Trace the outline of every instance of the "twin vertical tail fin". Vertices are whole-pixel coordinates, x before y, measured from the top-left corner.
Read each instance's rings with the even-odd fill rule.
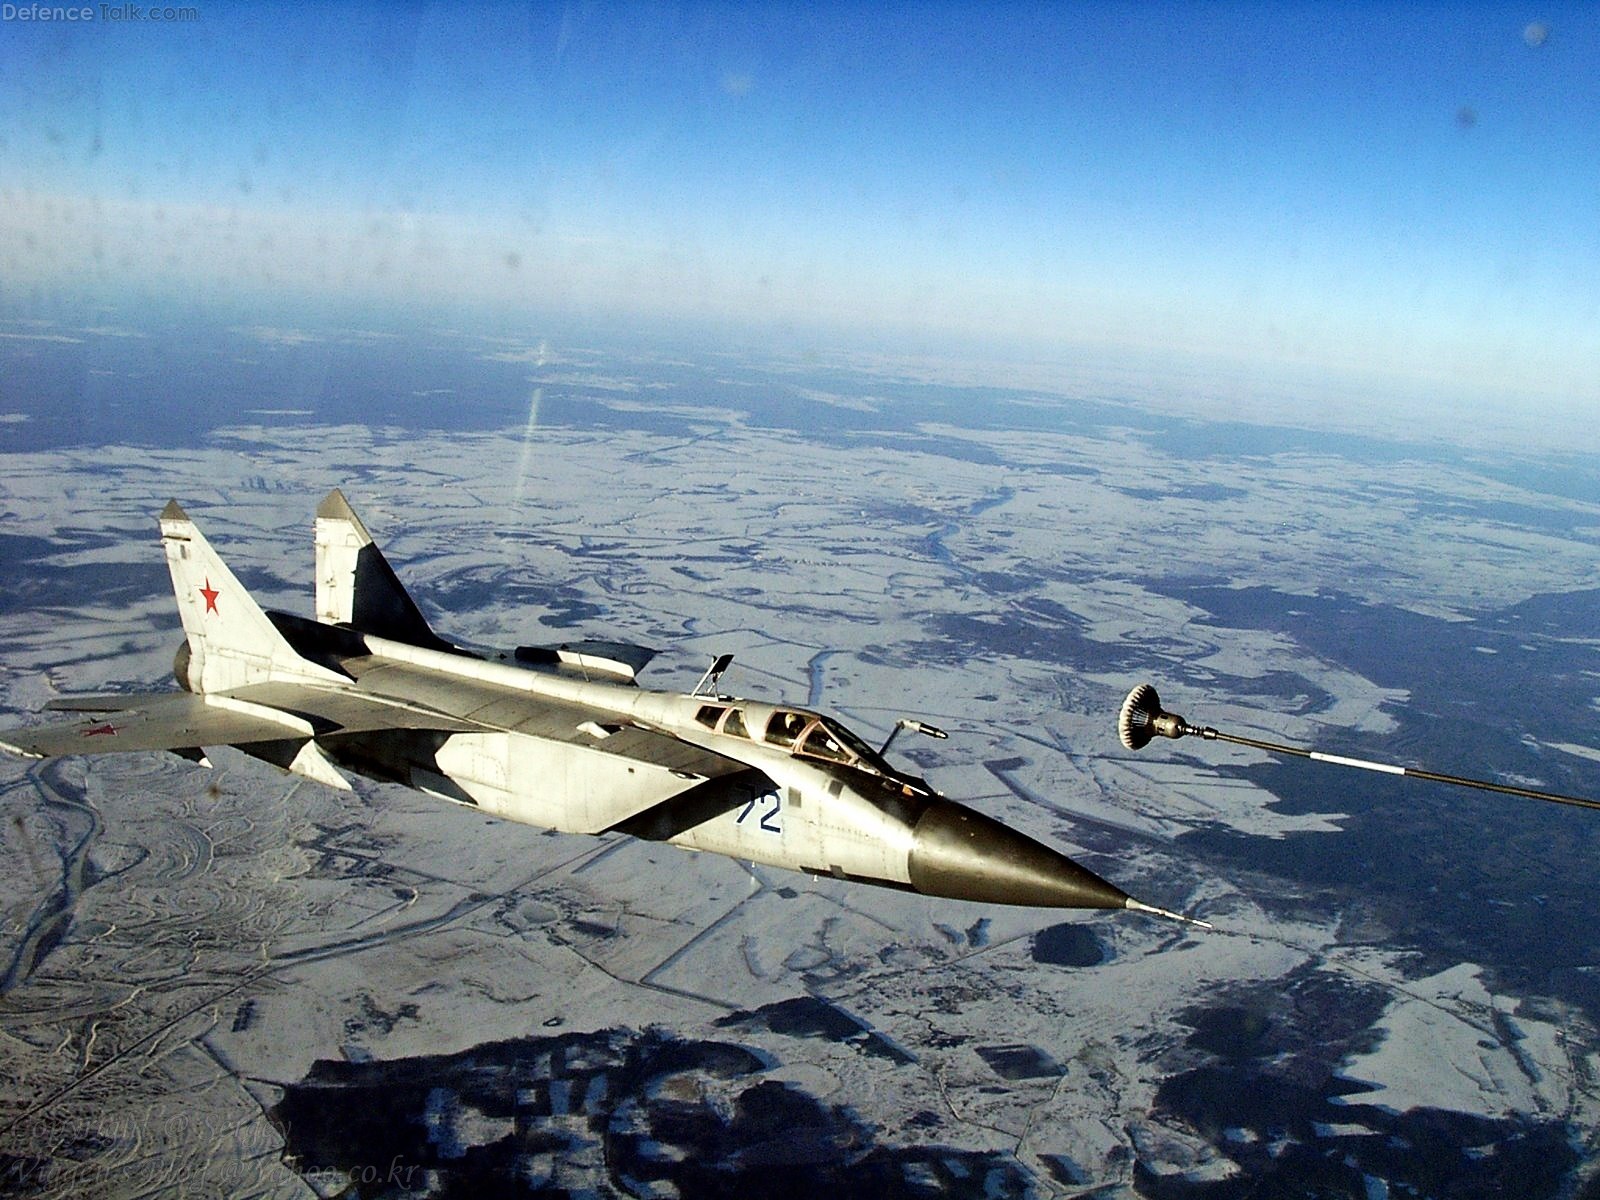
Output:
[[[437,650],[452,648],[434,633],[340,489],[334,487],[317,508],[315,526],[316,580],[316,614],[318,621],[350,627],[358,632]]]
[[[176,501],[170,501],[158,519],[178,607],[187,640],[178,665],[179,682],[196,692],[217,692],[272,681],[346,683],[346,677],[301,656],[287,640],[278,623],[260,608]],[[356,632],[435,649],[453,648],[435,635],[340,490],[335,488],[317,509],[315,528],[317,620],[341,626]]]
[[[158,519],[181,621],[187,638],[187,668],[179,671],[182,684],[197,692],[213,692],[280,680],[345,683],[345,678],[302,657],[292,647],[219,556],[175,499],[169,502]]]

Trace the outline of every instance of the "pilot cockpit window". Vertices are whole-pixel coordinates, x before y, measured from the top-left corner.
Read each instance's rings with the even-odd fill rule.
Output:
[[[800,748],[800,753],[810,756],[837,762],[850,762],[852,757],[842,744],[835,739],[826,727],[819,723],[812,727]]]
[[[704,705],[698,711],[695,718],[697,722],[709,728],[714,729],[725,710],[722,706]]]
[[[799,713],[784,711],[773,712],[766,728],[765,738],[767,742],[787,748],[792,748],[797,738],[811,718]]]
[[[845,726],[823,718],[822,723],[830,735],[840,743],[852,758],[879,770],[886,770],[886,765],[880,757],[878,751]]]
[[[744,719],[743,710],[736,708],[729,710],[722,728],[723,733],[746,738],[750,736]]]

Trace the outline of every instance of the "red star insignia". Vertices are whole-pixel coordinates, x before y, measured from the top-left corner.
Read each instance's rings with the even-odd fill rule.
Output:
[[[199,590],[205,601],[205,612],[214,613],[220,615],[216,602],[219,592],[212,588],[207,577],[204,586]]]
[[[84,731],[82,736],[87,737],[99,735],[106,735],[115,736],[118,731],[113,725],[107,723],[96,727],[90,728]]]

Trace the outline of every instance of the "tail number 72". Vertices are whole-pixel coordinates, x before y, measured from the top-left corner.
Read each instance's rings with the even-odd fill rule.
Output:
[[[767,833],[781,834],[781,828],[778,822],[781,809],[781,795],[776,789],[762,794],[753,794],[736,819],[736,824],[743,824],[756,810],[760,810],[758,821],[758,828]]]

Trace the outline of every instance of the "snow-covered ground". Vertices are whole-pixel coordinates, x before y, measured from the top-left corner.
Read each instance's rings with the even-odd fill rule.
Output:
[[[1593,1029],[1543,998],[1496,993],[1483,963],[1416,976],[1406,937],[1277,880],[1204,865],[1186,850],[1185,833],[1339,839],[1343,812],[1291,812],[1235,772],[1260,756],[1233,747],[1128,760],[1114,739],[1115,704],[1133,682],[1181,663],[1169,705],[1208,721],[1304,741],[1325,727],[1385,735],[1397,693],[1275,635],[1219,625],[1140,580],[1179,573],[1310,594],[1324,584],[1445,616],[1590,581],[1594,538],[1523,531],[1458,513],[1447,521],[1412,503],[1428,489],[1502,500],[1512,489],[1418,465],[1405,488],[1337,459],[1176,460],[1133,438],[922,430],[987,452],[957,459],[891,441],[822,442],[692,408],[679,435],[537,427],[468,435],[349,427],[233,427],[198,449],[7,454],[0,496],[6,537],[48,540],[27,555],[45,593],[0,611],[0,703],[19,722],[55,693],[162,682],[180,635],[155,543],[154,512],[175,495],[266,604],[309,612],[312,508],[328,487],[341,484],[440,630],[473,643],[509,646],[569,635],[540,625],[541,604],[583,602],[604,613],[578,628],[663,647],[644,684],[687,689],[716,652],[737,654],[727,685],[744,694],[819,704],[880,739],[903,713],[948,727],[949,742],[909,744],[935,786],[1068,851],[1157,904],[1200,911],[1219,927],[1208,935],[1142,917],[987,910],[764,869],[649,844],[545,835],[387,786],[338,794],[224,751],[211,774],[159,756],[0,767],[1,966],[12,965],[0,1017],[0,1149],[66,1195],[98,1171],[119,1180],[288,1195],[340,1182],[281,1161],[287,1133],[265,1115],[318,1061],[385,1062],[564,1032],[655,1029],[754,1048],[768,1078],[859,1115],[880,1143],[1010,1155],[1041,1192],[1135,1183],[1137,1169],[1196,1182],[1234,1176],[1244,1134],[1196,1128],[1162,1106],[1162,1083],[1206,1058],[1192,1038],[1195,1011],[1311,971],[1388,997],[1363,1049],[1327,1064],[1352,1083],[1350,1122],[1323,1124],[1331,1138],[1362,1130],[1360,1105],[1600,1126]],[[1323,698],[1310,711],[1265,714],[1229,684],[1270,674],[1295,677]],[[823,1037],[749,1015],[809,996],[844,1014],[859,1034]],[[1036,934],[1080,923],[1101,961],[1070,967],[1038,960]],[[55,939],[40,932],[79,838],[90,863]],[[1075,672],[1037,652],[1064,611],[1093,660]],[[476,1145],[506,1134],[480,1111],[459,1134]],[[605,386],[648,408],[640,382],[607,372]],[[1157,521],[1129,489],[1167,488]]]

